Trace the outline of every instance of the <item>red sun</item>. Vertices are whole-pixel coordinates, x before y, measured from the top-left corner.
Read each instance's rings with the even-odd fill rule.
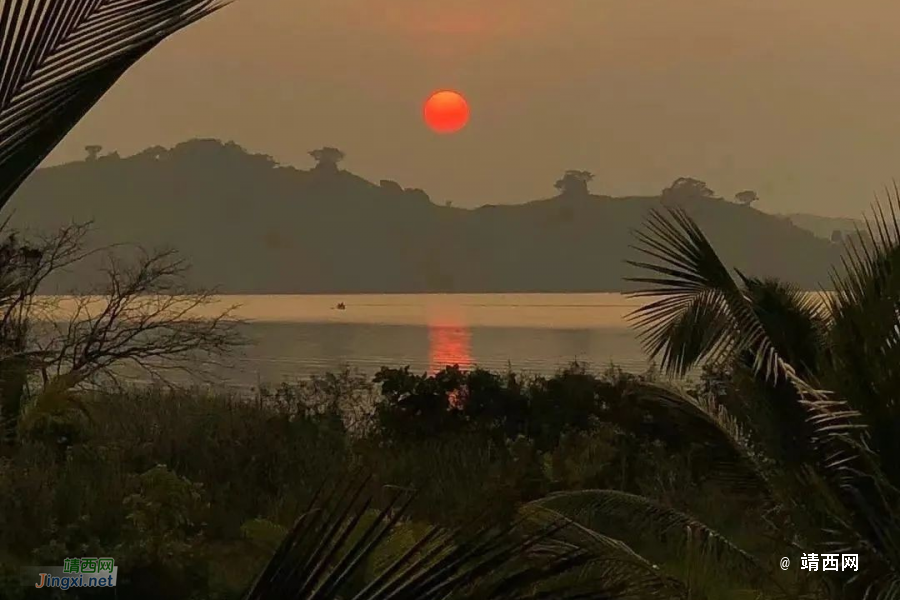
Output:
[[[441,90],[432,94],[425,103],[423,111],[424,120],[431,129],[438,133],[454,133],[462,129],[467,124],[470,114],[468,103],[460,93],[449,90]]]

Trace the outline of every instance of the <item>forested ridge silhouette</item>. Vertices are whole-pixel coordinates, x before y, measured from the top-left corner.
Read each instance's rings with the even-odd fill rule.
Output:
[[[621,291],[631,270],[626,263],[632,231],[639,226],[649,210],[662,204],[683,206],[707,232],[729,264],[761,276],[785,278],[812,290],[829,282],[829,270],[839,256],[839,245],[793,225],[790,221],[717,196],[694,179],[680,179],[681,191],[658,196],[612,197],[604,195],[601,177],[590,183],[600,194],[588,192],[589,172],[570,171],[554,186],[548,181],[548,197],[514,205],[490,205],[490,198],[478,199],[479,208],[460,208],[386,178],[376,184],[339,167],[344,152],[331,147],[310,152],[318,163],[308,170],[280,165],[269,156],[250,153],[237,144],[211,140],[191,140],[168,149],[155,146],[127,158],[90,146],[88,159],[38,170],[5,209],[15,227],[41,231],[72,222],[94,221],[96,242],[123,242],[176,247],[193,265],[197,283],[233,293],[582,292]]]

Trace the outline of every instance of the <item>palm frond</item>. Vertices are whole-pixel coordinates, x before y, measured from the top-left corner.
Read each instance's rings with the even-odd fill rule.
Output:
[[[774,279],[761,279],[740,275],[747,296],[758,318],[771,341],[784,360],[795,368],[802,378],[815,378],[819,371],[819,364],[827,328],[825,310],[826,306],[822,295],[804,292],[793,285]]]
[[[854,455],[852,449],[845,444],[838,444],[839,448],[825,448],[845,436],[857,435],[860,425],[854,410],[804,379],[784,357],[753,299],[750,291],[741,288],[730,275],[706,237],[695,222],[682,208],[668,208],[668,216],[654,210],[648,218],[645,231],[637,232],[638,243],[636,249],[655,261],[629,263],[660,276],[630,279],[650,286],[631,294],[636,297],[658,298],[633,312],[631,317],[635,322],[649,352],[655,356],[662,350],[666,359],[663,366],[681,375],[702,359],[716,360],[745,355],[753,372],[761,375],[766,385],[774,386],[786,380],[796,396],[795,400],[812,419],[827,419],[829,424],[814,441],[828,456],[839,456],[841,461]],[[707,327],[707,333],[686,333],[693,327]],[[840,461],[837,473],[846,473],[846,464]],[[808,308],[794,300],[794,308]],[[754,282],[739,274],[745,284]],[[685,344],[685,340],[693,340],[694,344]]]
[[[867,219],[866,231],[846,241],[843,272],[834,272],[833,279],[835,292],[828,300],[833,323],[828,334],[832,365],[831,385],[852,410],[859,412],[867,426],[869,442],[880,456],[896,456],[900,451],[900,397],[896,394],[900,386],[900,218],[900,192],[895,185],[894,191],[888,191],[886,201],[874,204],[873,218]],[[900,488],[900,464],[884,464],[894,485]]]
[[[246,596],[246,600],[310,599],[399,600],[439,600],[458,598],[518,600],[528,598],[621,598],[614,587],[593,583],[588,591],[578,586],[563,586],[567,576],[591,563],[594,557],[584,549],[553,544],[553,536],[566,526],[566,521],[544,523],[541,527],[523,527],[521,521],[505,527],[479,527],[468,533],[431,527],[393,560],[374,560],[405,516],[415,494],[410,490],[387,487],[383,504],[377,508],[375,499],[366,493],[368,482],[345,484],[332,493],[319,496],[291,530]],[[366,566],[377,565],[374,573],[365,578]]]
[[[662,354],[662,368],[682,376],[704,358],[715,359],[729,353],[732,349],[734,324],[728,305],[727,295],[736,296],[741,292],[701,231],[681,208],[668,208],[668,216],[654,209],[648,217],[643,230],[636,232],[637,244],[634,248],[655,262],[629,261],[631,265],[656,273],[658,277],[635,277],[628,280],[650,286],[630,294],[639,298],[651,298],[651,302],[634,311],[629,317],[638,329],[646,350],[653,358]]]
[[[127,69],[169,35],[223,7],[230,0],[0,0],[0,209],[4,205],[22,182],[71,129],[120,77]]]
[[[752,446],[742,426],[728,411],[726,407],[712,398],[696,398],[674,385],[655,382],[634,382],[627,392],[627,401],[644,414],[650,415],[667,430],[699,447],[707,469],[707,476],[726,484],[733,489],[767,498],[772,493],[766,480],[766,469],[759,454]]]
[[[622,597],[675,599],[688,596],[681,581],[663,574],[660,568],[636,552],[625,543],[584,526],[563,514],[537,502],[524,505],[520,512],[531,522],[539,526],[547,526],[554,523],[566,523],[542,545],[560,548],[563,552],[577,549],[588,552],[593,559],[576,573],[578,580],[600,580],[607,589],[613,588]]]
[[[663,367],[681,376],[703,359],[715,360],[729,357],[739,351],[749,351],[754,359],[753,369],[773,382],[785,376],[805,389],[810,387],[799,379],[791,366],[782,359],[755,312],[751,301],[733,278],[696,222],[682,208],[667,208],[668,216],[656,210],[651,211],[643,230],[636,232],[638,242],[635,248],[654,262],[630,261],[628,263],[659,276],[628,278],[633,282],[649,286],[632,293],[633,297],[655,299],[629,315],[637,327],[647,350],[654,358],[663,352]]]
[[[683,547],[689,541],[705,551],[721,565],[758,582],[771,582],[771,573],[754,556],[740,548],[719,533],[691,516],[641,496],[615,490],[584,490],[571,492],[560,492],[534,502],[533,504],[556,511],[593,530],[602,533],[612,528],[629,530],[634,535],[650,535],[669,543]]]

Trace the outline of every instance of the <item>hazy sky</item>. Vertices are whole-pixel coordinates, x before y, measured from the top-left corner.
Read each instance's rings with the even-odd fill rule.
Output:
[[[900,174],[900,47],[896,35],[900,6],[894,0],[583,0],[242,0],[167,41],[129,72],[51,157],[52,162],[82,157],[85,144],[97,143],[126,155],[155,144],[169,146],[195,136],[231,140],[288,164],[309,167],[308,149],[334,144],[347,152],[346,168],[370,179],[392,178],[407,186],[424,188],[437,203],[449,200],[460,206],[523,201],[551,195],[553,181],[567,168],[592,170],[597,176],[594,190],[616,195],[655,193],[678,176],[698,176],[727,198],[745,187],[759,191],[765,211],[857,216],[870,203],[873,192]],[[450,137],[433,134],[421,123],[421,103],[433,89],[455,87],[468,96],[473,116],[465,131]]]

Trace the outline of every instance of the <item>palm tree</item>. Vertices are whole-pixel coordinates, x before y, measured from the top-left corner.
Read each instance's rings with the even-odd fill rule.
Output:
[[[224,6],[230,0],[0,0],[0,209],[24,180],[87,112],[131,66],[168,36]]]
[[[646,259],[632,263],[646,273],[634,280],[645,286],[634,295],[650,300],[632,315],[647,350],[671,375],[682,376],[703,364],[728,371],[729,391],[692,396],[670,384],[640,383],[631,396],[640,408],[656,415],[681,437],[697,442],[717,467],[710,474],[728,476],[728,485],[739,483],[741,497],[752,498],[767,508],[767,534],[775,535],[796,566],[801,553],[858,554],[858,570],[817,573],[817,598],[900,598],[900,414],[900,194],[895,186],[885,204],[877,204],[864,232],[848,241],[842,268],[833,272],[833,292],[812,295],[778,281],[757,279],[726,268],[697,224],[680,208],[651,214],[644,229],[637,234],[637,248]],[[706,547],[716,547],[750,565],[774,565],[777,556],[751,557],[696,519],[648,499],[607,489],[559,494],[538,502],[600,527],[611,518],[631,524],[636,530],[698,540]]]

